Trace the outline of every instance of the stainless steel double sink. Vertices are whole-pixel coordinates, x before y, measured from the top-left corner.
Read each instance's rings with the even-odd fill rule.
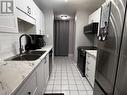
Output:
[[[32,61],[36,60],[43,55],[46,51],[30,51],[28,52],[14,56],[6,60],[7,61]]]

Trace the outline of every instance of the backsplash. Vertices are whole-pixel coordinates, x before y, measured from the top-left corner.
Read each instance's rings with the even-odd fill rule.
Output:
[[[3,60],[15,55],[19,53],[19,37],[21,34],[16,33],[18,34],[14,33],[0,33],[0,60]]]

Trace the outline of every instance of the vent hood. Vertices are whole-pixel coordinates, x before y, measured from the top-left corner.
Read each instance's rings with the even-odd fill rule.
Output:
[[[98,29],[98,23],[93,23],[89,24],[85,26],[84,27],[84,33],[87,34],[93,34],[97,33]]]

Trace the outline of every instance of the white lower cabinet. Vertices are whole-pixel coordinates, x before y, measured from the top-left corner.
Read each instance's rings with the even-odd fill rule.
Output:
[[[29,78],[25,80],[24,84],[20,87],[14,95],[43,95],[45,90],[46,89],[49,77],[49,54],[47,54],[47,56],[42,60],[38,66],[32,73],[29,77]]]
[[[34,95],[35,92],[37,88],[36,81],[36,72],[33,72],[30,76],[21,87],[17,92],[15,95]]]
[[[49,76],[49,55],[48,53],[45,59],[44,67],[45,75],[45,85],[46,87],[48,82]]]
[[[86,77],[91,85],[93,87],[94,87],[95,77],[96,63],[96,57],[95,57],[92,55],[88,53],[86,53],[86,68],[85,73]]]
[[[37,68],[36,70],[37,76],[37,88],[38,86],[37,93],[39,95],[43,95],[45,88],[44,89],[45,85],[45,81],[43,80],[45,80],[44,73],[45,72],[44,69],[44,64],[45,60],[42,60],[40,64]]]

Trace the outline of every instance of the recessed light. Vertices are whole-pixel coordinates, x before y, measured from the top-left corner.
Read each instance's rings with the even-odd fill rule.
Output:
[[[61,18],[59,19],[66,20],[70,19],[70,16],[66,15],[60,15],[59,17]]]

